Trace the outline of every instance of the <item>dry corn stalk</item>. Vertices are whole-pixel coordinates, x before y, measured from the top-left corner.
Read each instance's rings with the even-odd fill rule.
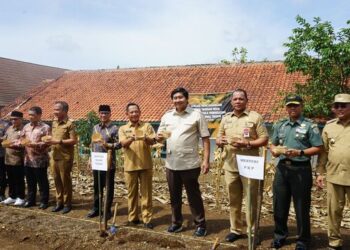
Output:
[[[222,169],[224,162],[224,158],[225,158],[227,153],[225,148],[218,147],[214,152],[214,161],[216,170],[215,185],[215,194],[216,208],[221,208],[220,205],[220,193],[221,175]]]

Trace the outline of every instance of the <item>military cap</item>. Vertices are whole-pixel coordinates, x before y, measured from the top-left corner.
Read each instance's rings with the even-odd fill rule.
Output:
[[[98,111],[101,112],[101,111],[104,112],[111,112],[111,109],[109,105],[101,105],[100,104],[99,109]]]
[[[286,106],[290,104],[294,104],[301,105],[303,103],[303,99],[300,96],[296,95],[289,95],[291,96],[287,96],[285,99],[285,104]]]
[[[341,93],[343,94],[339,94],[335,95],[334,102],[332,103],[350,103],[350,94],[349,94]]]

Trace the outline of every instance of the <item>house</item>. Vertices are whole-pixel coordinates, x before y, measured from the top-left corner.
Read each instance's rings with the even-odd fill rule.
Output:
[[[164,112],[172,107],[170,94],[173,89],[180,86],[185,87],[191,93],[219,93],[232,91],[237,88],[241,88],[247,91],[249,99],[249,109],[254,110],[262,114],[266,123],[271,123],[285,115],[284,110],[280,108],[274,111],[282,97],[279,92],[292,90],[295,82],[305,82],[305,77],[299,73],[287,74],[283,62],[262,62],[260,63],[251,63],[227,65],[216,64],[210,65],[200,65],[178,66],[136,68],[121,69],[99,70],[65,71],[58,79],[43,84],[15,101],[4,109],[7,113],[16,108],[25,113],[32,106],[37,105],[43,107],[43,120],[52,120],[52,109],[55,101],[60,100],[68,101],[70,108],[69,114],[72,119],[84,118],[89,111],[97,111],[99,104],[109,104],[112,109],[112,120],[122,123],[126,121],[125,108],[128,102],[135,102],[139,104],[142,112],[142,120],[150,122],[158,123]]]
[[[30,63],[9,59],[0,57],[0,112],[2,107],[6,106],[14,102],[16,98],[23,95],[30,90],[39,86],[43,84],[43,81],[47,81],[49,79],[53,80],[56,79],[64,73],[65,69],[58,68],[46,66]]]

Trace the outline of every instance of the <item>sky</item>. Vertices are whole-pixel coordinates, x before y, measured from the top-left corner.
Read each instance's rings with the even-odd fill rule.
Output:
[[[309,22],[315,17],[319,17],[324,21],[330,21],[336,30],[346,26],[346,21],[350,19],[350,0],[206,0],[39,0],[0,0],[0,57],[75,70],[86,69],[104,69],[161,66],[217,63],[222,59],[231,59],[231,50],[236,47],[245,47],[248,51],[248,59],[257,61],[268,60],[283,60],[283,55],[286,49],[283,45],[297,25],[295,18],[299,14]]]

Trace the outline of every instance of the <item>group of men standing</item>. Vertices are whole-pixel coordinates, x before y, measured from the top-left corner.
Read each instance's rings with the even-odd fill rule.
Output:
[[[69,213],[72,207],[72,186],[71,173],[73,164],[74,152],[74,145],[77,141],[73,122],[68,119],[68,103],[61,101],[57,101],[54,106],[54,111],[55,119],[52,124],[52,129],[46,124],[41,121],[42,109],[37,106],[31,107],[28,112],[29,123],[23,126],[23,113],[18,111],[12,111],[10,115],[11,125],[1,119],[0,129],[0,136],[3,147],[0,148],[0,159],[1,163],[0,182],[1,180],[0,197],[1,203],[8,205],[13,204],[17,206],[31,207],[36,205],[37,186],[39,186],[40,198],[39,209],[47,209],[49,200],[49,186],[47,170],[50,164],[56,188],[56,204],[51,212],[57,212],[63,210],[62,213]],[[27,186],[27,199],[25,199],[25,185],[24,178],[26,178]],[[5,190],[8,183],[8,198],[5,198]],[[51,154],[49,158],[49,148],[51,148]]]
[[[172,215],[171,223],[167,231],[175,234],[183,229],[182,202],[182,191],[184,186],[195,226],[194,235],[199,237],[207,235],[205,212],[198,179],[200,174],[206,174],[209,170],[210,136],[206,119],[201,112],[190,107],[188,102],[189,94],[187,90],[181,87],[173,90],[170,95],[174,108],[163,114],[157,134],[151,124],[140,121],[141,109],[137,103],[129,103],[126,107],[127,124],[118,128],[111,122],[111,108],[107,105],[100,105],[99,110],[100,123],[94,126],[93,133],[100,134],[101,139],[92,143],[92,152],[108,152],[112,153],[109,172],[93,170],[94,184],[94,198],[93,207],[86,217],[93,218],[101,213],[101,197],[105,186],[111,191],[107,193],[107,212],[110,216],[114,193],[115,159],[115,150],[122,149],[124,153],[124,173],[128,194],[128,220],[131,225],[143,223],[146,228],[152,229],[152,165],[151,146],[157,142],[166,143],[166,175],[170,196]],[[271,154],[279,159],[273,184],[273,202],[275,229],[271,247],[278,249],[284,245],[288,235],[287,223],[290,205],[292,198],[296,214],[298,235],[295,250],[308,249],[311,241],[310,216],[312,177],[311,156],[320,154],[318,167],[316,171],[318,187],[323,188],[326,172],[328,197],[328,223],[329,249],[342,249],[342,242],[340,232],[340,224],[345,203],[345,197],[350,198],[350,160],[349,156],[350,128],[350,94],[337,94],[331,109],[338,118],[328,122],[324,128],[321,136],[318,126],[311,120],[303,116],[303,99],[298,96],[288,96],[285,100],[285,105],[288,116],[275,124],[271,141]],[[52,125],[52,132],[49,126],[40,121],[42,110],[38,107],[31,108],[28,113],[30,122],[22,129],[22,113],[14,110],[11,115],[11,126],[0,120],[0,135],[3,140],[8,140],[12,143],[6,147],[6,155],[0,148],[0,198],[6,204],[24,205],[24,168],[28,185],[28,197],[25,206],[29,207],[35,205],[36,184],[39,184],[41,199],[40,207],[44,209],[48,207],[48,192],[47,167],[49,163],[48,150],[51,145],[51,157],[50,162],[56,187],[56,205],[52,211],[66,213],[71,210],[72,194],[71,170],[73,165],[74,145],[77,141],[73,123],[67,118],[68,104],[64,102],[55,102],[54,113],[56,118]],[[242,211],[242,200],[250,192],[252,208],[246,211],[247,226],[253,230],[256,225],[256,218],[258,190],[258,181],[239,176],[236,155],[258,156],[260,147],[268,144],[268,134],[261,115],[247,109],[248,95],[242,88],[233,91],[231,103],[234,110],[226,114],[221,121],[216,142],[217,146],[225,149],[227,153],[224,164],[225,180],[229,196],[230,218],[230,232],[226,237],[226,241],[232,242],[242,237],[243,233]],[[4,199],[4,171],[8,174],[9,198]],[[203,157],[201,161],[198,151],[200,139],[203,145]],[[138,204],[141,194],[141,221]],[[50,134],[51,138],[43,141],[41,138]],[[21,144],[22,138],[29,139],[25,144]]]

